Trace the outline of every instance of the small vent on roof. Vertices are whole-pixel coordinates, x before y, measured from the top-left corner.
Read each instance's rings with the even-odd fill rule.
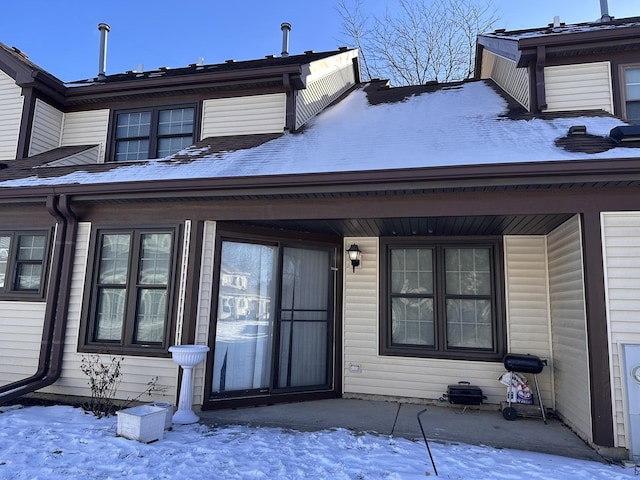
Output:
[[[268,59],[272,59],[276,57],[275,55],[271,54],[270,55],[266,55],[265,58]]]
[[[16,47],[14,46],[12,47],[11,47],[14,52],[26,59],[28,59],[29,58],[27,54]]]
[[[620,126],[616,127],[611,130],[609,135],[612,139],[618,143],[629,142],[636,142],[640,141],[640,125],[634,125],[632,126]]]
[[[582,125],[576,125],[570,127],[568,133],[569,136],[583,136],[587,134],[587,130],[586,126]]]
[[[234,63],[237,61],[234,59],[229,59],[225,60],[225,63],[232,64],[230,63]]]

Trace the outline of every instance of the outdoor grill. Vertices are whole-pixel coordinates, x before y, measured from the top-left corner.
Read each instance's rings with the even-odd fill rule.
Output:
[[[507,354],[504,358],[503,362],[506,370],[514,372],[536,374],[541,373],[545,364],[539,357],[529,354],[525,355]]]
[[[537,379],[537,374],[541,373],[547,362],[534,355],[528,354],[524,355],[512,354],[507,354],[503,360],[504,368],[510,372],[525,373],[533,374],[535,388],[539,403],[539,407],[544,423],[546,423],[546,416],[539,387]],[[512,396],[513,382],[509,381],[508,406],[503,409],[503,417],[508,420],[514,420],[517,415],[517,410],[511,406],[513,395]]]

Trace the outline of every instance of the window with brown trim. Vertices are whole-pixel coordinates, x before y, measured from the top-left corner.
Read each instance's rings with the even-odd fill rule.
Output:
[[[622,67],[623,97],[624,117],[630,124],[640,124],[640,65],[626,65]]]
[[[49,248],[49,233],[45,231],[0,231],[0,297],[12,297],[16,298],[29,297],[43,298],[44,294],[44,287],[46,275],[46,265]]]
[[[182,105],[180,106],[168,106],[131,110],[116,111],[114,118],[110,159],[117,162],[162,158],[173,154],[193,144],[195,136],[195,129],[196,105]]]
[[[91,296],[84,328],[84,348],[91,351],[129,351],[144,350],[145,354],[154,351],[166,353],[170,336],[170,324],[176,248],[176,228],[159,228],[155,229],[115,230],[100,230],[96,231],[95,255],[91,280]]]
[[[501,360],[504,353],[504,322],[502,312],[500,245],[498,240],[438,240],[400,239],[394,238],[381,240],[381,354],[388,355],[487,360]]]

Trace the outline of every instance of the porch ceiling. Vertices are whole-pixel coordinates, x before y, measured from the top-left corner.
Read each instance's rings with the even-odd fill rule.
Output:
[[[560,214],[558,215],[507,215],[485,216],[427,217],[393,218],[371,218],[328,220],[284,220],[270,221],[258,220],[242,223],[261,227],[345,236],[461,236],[514,235],[542,235],[547,234],[570,218],[572,214]]]

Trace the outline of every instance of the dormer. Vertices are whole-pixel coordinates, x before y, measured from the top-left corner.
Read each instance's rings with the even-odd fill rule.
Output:
[[[602,110],[633,123],[640,123],[640,17],[616,19],[603,14],[602,18],[595,22],[566,25],[557,18],[545,28],[514,31],[499,30],[478,36],[476,56],[476,77],[485,79],[490,78],[531,113],[538,113],[588,110]]]
[[[0,43],[0,103],[3,107],[3,120],[0,124],[0,161],[25,158],[50,152],[48,165],[62,165],[145,160],[165,157],[202,140],[220,137],[262,134],[280,135],[300,130],[306,122],[358,82],[357,50],[343,48],[327,52],[308,51],[298,55],[267,56],[261,59],[242,61],[229,60],[216,64],[199,63],[175,69],[166,67],[115,74],[100,73],[96,78],[64,83],[34,64],[20,51]],[[74,147],[72,155],[60,147]]]

